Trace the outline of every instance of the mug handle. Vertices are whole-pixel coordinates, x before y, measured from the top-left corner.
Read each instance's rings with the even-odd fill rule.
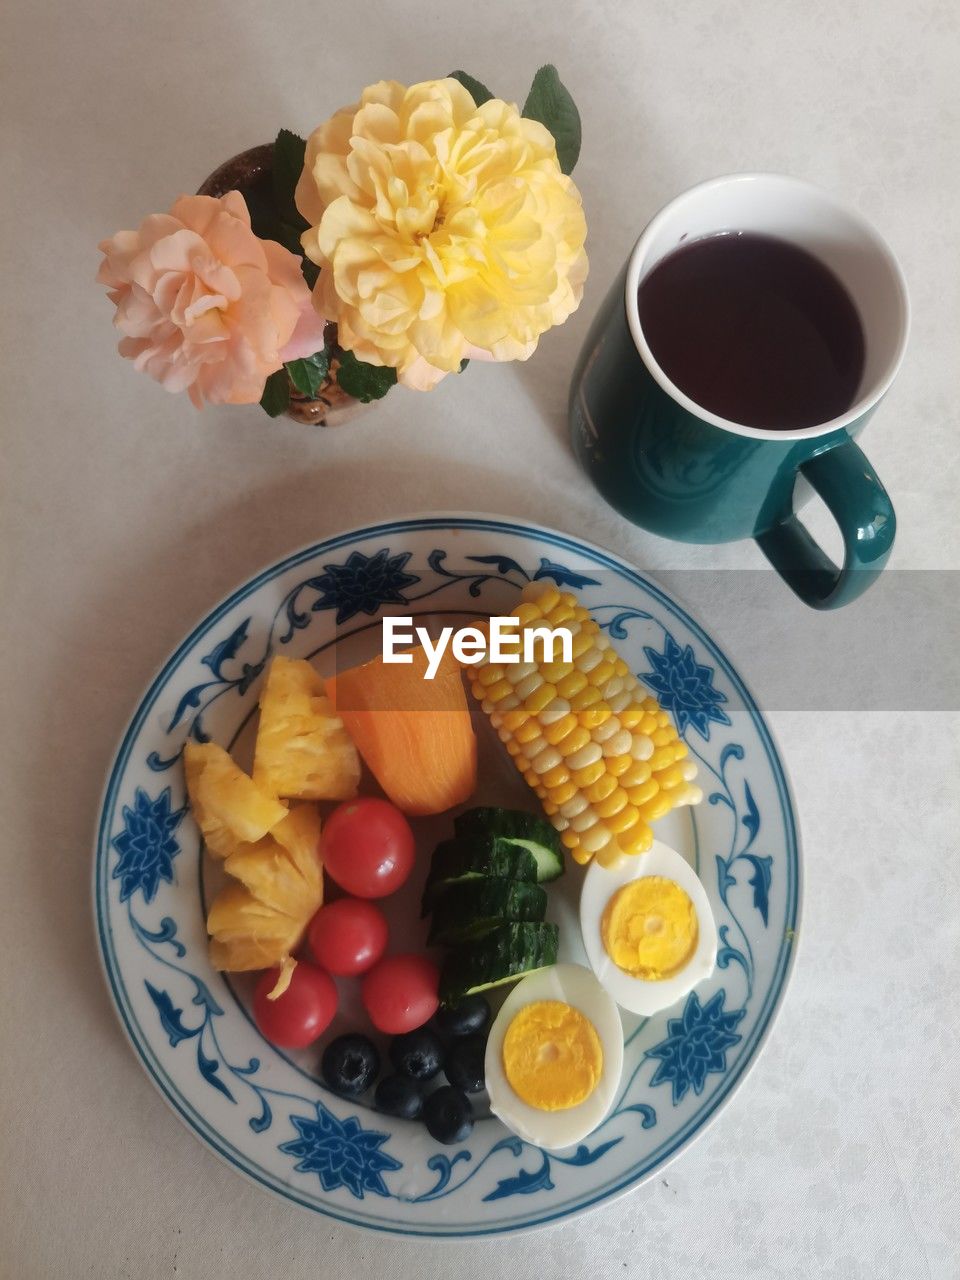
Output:
[[[882,571],[893,545],[897,521],[890,498],[863,452],[851,438],[801,463],[799,469],[826,505],[841,529],[844,545],[844,563],[838,568],[811,536],[793,511],[770,529],[755,537],[760,549],[787,584],[808,606],[827,610],[847,604],[861,595]]]

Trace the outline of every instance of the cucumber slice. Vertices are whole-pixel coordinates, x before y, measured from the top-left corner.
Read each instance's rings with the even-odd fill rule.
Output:
[[[443,1005],[454,1005],[466,995],[480,992],[514,980],[530,972],[557,963],[558,927],[551,923],[513,922],[503,924],[476,941],[457,948],[448,955],[441,972],[439,993]]]
[[[559,877],[564,871],[563,847],[559,835],[545,819],[529,812],[490,806],[472,808],[454,819],[454,830],[457,837],[496,836],[532,853],[537,861],[539,882],[547,882]]]
[[[433,908],[435,901],[446,885],[489,877],[529,882],[537,881],[538,864],[533,854],[510,841],[495,837],[454,839],[442,842],[435,850],[422,898],[421,915],[426,916]]]
[[[537,884],[510,879],[479,877],[472,880],[446,885],[435,903],[427,944],[454,945],[470,941],[488,933],[506,921],[542,921],[547,907],[547,892]]]

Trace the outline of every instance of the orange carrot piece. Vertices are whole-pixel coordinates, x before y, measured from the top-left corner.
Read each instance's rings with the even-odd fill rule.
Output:
[[[458,662],[447,648],[433,680],[425,679],[428,659],[421,646],[408,651],[414,659],[410,664],[385,664],[381,656],[361,666],[344,671],[326,681],[326,691],[365,762],[391,801],[407,815],[418,816],[440,813],[468,799],[475,789],[477,772],[477,746]]]

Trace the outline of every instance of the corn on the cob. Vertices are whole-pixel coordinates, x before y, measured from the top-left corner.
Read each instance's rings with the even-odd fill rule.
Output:
[[[599,625],[573,595],[541,581],[528,584],[512,613],[519,621],[519,634],[532,625],[567,629],[572,635],[572,662],[550,661],[492,664],[488,658],[466,670],[473,693],[575,860],[584,864],[594,857],[606,867],[626,855],[643,853],[653,845],[652,823],[679,805],[699,803],[703,793],[693,782],[697,770],[672,722],[653,697],[646,695]]]

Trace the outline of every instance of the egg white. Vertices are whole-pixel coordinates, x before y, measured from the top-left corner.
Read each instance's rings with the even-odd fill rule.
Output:
[[[679,853],[656,840],[648,853],[623,858],[615,867],[603,868],[594,859],[586,872],[580,898],[580,919],[583,942],[591,968],[602,985],[622,1008],[641,1015],[650,1016],[675,1004],[695,986],[713,974],[717,953],[717,931],[713,912],[703,886],[693,869]],[[693,954],[681,970],[669,978],[653,981],[634,977],[618,967],[605,950],[600,923],[609,900],[623,885],[647,876],[658,876],[674,881],[691,899],[698,919],[698,942]]]
[[[548,1150],[559,1150],[579,1142],[599,1125],[610,1109],[622,1074],[623,1058],[623,1031],[619,1012],[615,1003],[587,968],[573,964],[559,964],[531,974],[517,985],[503,1004],[490,1030],[485,1055],[485,1076],[491,1111],[522,1139]],[[543,1111],[531,1106],[518,1097],[507,1079],[503,1064],[503,1041],[511,1022],[520,1009],[535,1002],[552,1000],[563,1002],[580,1011],[594,1026],[602,1048],[603,1061],[600,1079],[592,1093],[576,1106],[560,1111]]]

